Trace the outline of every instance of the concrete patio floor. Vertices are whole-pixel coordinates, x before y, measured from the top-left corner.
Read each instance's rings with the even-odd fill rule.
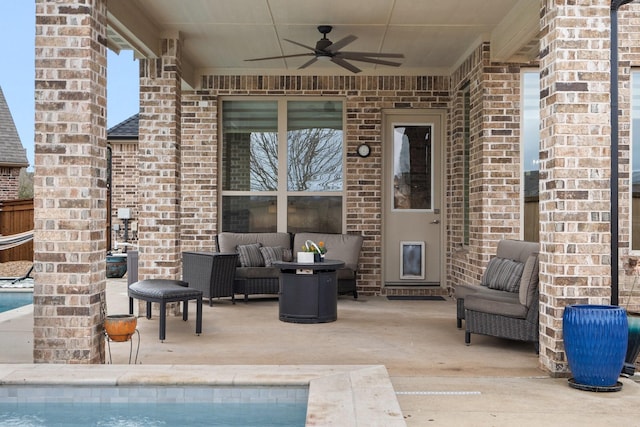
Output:
[[[278,321],[278,299],[266,297],[253,297],[247,304],[239,300],[234,306],[228,299],[214,300],[213,307],[203,306],[203,335],[195,336],[195,303],[190,304],[190,319],[185,323],[180,316],[168,316],[166,341],[158,341],[158,316],[150,319],[139,317],[140,346],[137,363],[147,365],[382,365],[386,366],[407,426],[540,426],[640,425],[640,387],[638,375],[630,379],[621,378],[622,391],[613,393],[595,393],[576,390],[569,387],[566,379],[550,377],[538,367],[538,359],[532,344],[474,335],[470,346],[464,346],[464,332],[455,326],[455,301],[396,300],[390,301],[383,297],[360,297],[357,301],[348,295],[338,299],[338,321],[321,324],[295,324]],[[32,363],[32,312],[27,310],[8,319],[0,316],[0,364]],[[109,279],[107,286],[108,314],[128,313],[126,279]],[[111,343],[109,347],[113,364],[128,364],[130,343]]]

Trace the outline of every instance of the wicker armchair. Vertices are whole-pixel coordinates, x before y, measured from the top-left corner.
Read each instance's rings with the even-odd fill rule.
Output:
[[[184,252],[183,252],[183,281],[188,282],[190,287],[203,291],[203,297],[209,299],[209,305],[212,306],[212,298],[227,297],[231,297],[232,303],[235,304],[234,291],[233,287],[238,257],[237,253]]]
[[[457,300],[457,326],[461,327],[461,322],[465,319],[465,343],[469,346],[472,333],[533,342],[538,350],[539,330],[539,293],[538,286],[539,278],[538,243],[515,240],[501,240],[498,244],[496,256],[490,262],[479,285],[460,284],[454,287]]]

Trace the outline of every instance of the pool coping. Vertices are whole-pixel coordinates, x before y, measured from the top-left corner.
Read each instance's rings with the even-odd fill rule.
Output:
[[[185,386],[189,385],[208,386],[309,386],[306,426],[356,426],[360,425],[373,426],[406,427],[405,422],[385,365],[76,365],[44,364],[0,364],[0,386],[21,385],[42,385],[113,386]]]

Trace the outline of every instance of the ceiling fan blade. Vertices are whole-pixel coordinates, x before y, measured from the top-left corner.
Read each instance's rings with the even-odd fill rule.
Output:
[[[347,59],[357,61],[370,63],[382,65],[392,66],[397,67],[401,65],[401,64],[397,62],[393,62],[379,59],[364,57],[365,56],[349,57],[345,58],[344,56],[340,55],[339,58],[342,59]]]
[[[288,58],[297,57],[308,56],[312,56],[315,54],[311,53],[306,53],[302,54],[298,54],[279,56],[269,57],[259,58],[247,59],[244,61],[257,61],[266,60],[277,59]]]
[[[404,55],[400,53],[385,53],[365,52],[361,52],[343,51],[339,53],[345,58],[349,58],[352,59],[358,56],[370,57],[371,58],[375,57],[386,58],[404,58]]]
[[[358,38],[357,37],[353,35],[349,35],[338,41],[334,43],[333,43],[328,47],[324,50],[334,53],[335,53],[340,49],[356,40]]]
[[[306,68],[311,65],[317,61],[317,58],[315,57],[313,58],[298,68],[298,69],[302,69]]]
[[[354,73],[358,73],[362,71],[361,70],[355,66],[342,59],[338,57],[333,57],[332,56],[331,61],[340,66]]]
[[[315,48],[311,47],[295,41],[287,39],[283,39],[286,41],[299,46],[305,48],[314,52],[315,52]]]

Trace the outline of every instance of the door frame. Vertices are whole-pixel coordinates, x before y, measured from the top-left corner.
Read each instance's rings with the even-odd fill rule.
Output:
[[[399,117],[415,119],[416,123],[421,122],[426,115],[437,116],[440,121],[440,131],[438,135],[440,144],[439,157],[433,160],[441,162],[439,196],[436,202],[440,211],[440,260],[439,264],[440,269],[439,286],[425,285],[408,285],[412,289],[446,289],[446,234],[448,213],[445,202],[445,191],[447,183],[446,176],[447,171],[446,156],[446,123],[447,111],[443,109],[382,109],[382,143],[383,147],[381,184],[382,202],[381,208],[384,213],[386,204],[390,202],[390,194],[387,194],[385,180],[387,176],[387,169],[393,160],[384,155],[386,151],[385,147],[394,141],[386,141],[389,134],[387,122],[390,117],[392,122],[394,117]],[[385,223],[383,218],[381,225],[381,290],[403,287],[397,283],[386,285],[385,259],[388,255],[386,242]]]

